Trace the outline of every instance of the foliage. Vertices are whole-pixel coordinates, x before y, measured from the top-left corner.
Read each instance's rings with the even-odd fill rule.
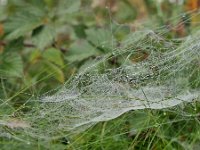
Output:
[[[199,98],[188,104],[180,104],[171,108],[164,108],[160,110],[147,109],[131,111],[122,113],[118,110],[111,119],[102,120],[88,126],[83,126],[84,132],[72,134],[66,129],[70,126],[63,128],[57,123],[69,120],[72,114],[66,114],[74,105],[82,111],[76,110],[75,112],[84,115],[85,110],[76,103],[65,104],[45,103],[45,98],[62,101],[61,97],[67,93],[67,99],[73,100],[77,93],[68,90],[77,89],[86,94],[82,98],[87,100],[95,96],[87,106],[99,98],[112,102],[113,98],[106,95],[106,90],[110,91],[110,85],[109,81],[120,80],[120,84],[125,82],[128,87],[131,81],[127,79],[122,79],[118,76],[131,75],[132,71],[143,73],[139,78],[149,72],[144,64],[148,59],[147,65],[153,63],[161,66],[159,71],[156,67],[151,68],[155,78],[149,79],[137,87],[150,83],[160,84],[170,76],[171,81],[180,89],[183,97],[188,89],[199,92],[200,83],[199,54],[199,46],[198,42],[199,32],[199,1],[181,0],[176,1],[170,0],[120,0],[48,0],[0,0],[0,118],[0,149],[128,149],[199,149],[200,138],[199,113],[200,109]],[[114,70],[126,66],[131,66],[126,70],[115,74],[115,79],[104,80],[104,75],[114,76],[108,69]],[[104,102],[102,106],[109,107],[105,110],[113,108]],[[138,70],[132,66],[140,65]],[[71,123],[78,124],[74,118]],[[119,88],[120,94],[125,91]],[[46,134],[49,138],[41,138]],[[83,91],[89,87],[90,91]],[[41,116],[46,114],[46,119]],[[57,95],[49,96],[57,92]],[[46,91],[48,93],[41,97]],[[93,116],[97,114],[86,114]],[[165,56],[166,60],[160,56]],[[149,58],[153,58],[150,63]],[[171,75],[168,70],[172,70]],[[161,59],[156,61],[157,57]],[[158,72],[162,74],[158,76]]]

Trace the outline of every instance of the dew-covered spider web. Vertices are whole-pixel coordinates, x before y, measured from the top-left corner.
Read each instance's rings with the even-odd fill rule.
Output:
[[[93,125],[103,121],[108,121],[114,119],[131,110],[146,109],[161,109],[170,108],[177,105],[195,101],[199,101],[200,91],[200,30],[184,38],[169,40],[163,37],[170,30],[165,27],[161,27],[153,30],[145,29],[131,33],[113,49],[111,53],[99,57],[83,67],[80,72],[75,75],[61,88],[45,94],[38,99],[29,100],[38,102],[32,109],[32,111],[25,114],[23,120],[29,123],[28,127],[22,129],[26,134],[34,137],[48,139],[66,133],[77,133],[83,131]],[[116,59],[121,62],[121,65],[117,65],[110,67],[109,63]],[[111,41],[105,41],[101,46]]]

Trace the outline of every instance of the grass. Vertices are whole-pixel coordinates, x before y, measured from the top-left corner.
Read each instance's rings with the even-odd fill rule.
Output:
[[[195,109],[200,109],[199,105],[197,106],[187,105],[183,113],[178,111],[182,111],[182,108],[175,107],[170,109],[162,110],[142,110],[132,111],[127,113],[123,115],[119,118],[108,122],[103,122],[96,125],[91,129],[81,135],[82,136],[78,135],[73,138],[73,142],[68,145],[68,148],[77,149],[104,149],[108,150],[117,149],[122,149],[126,150],[139,149],[143,150],[148,149],[163,149],[167,150],[176,149],[194,149],[196,145],[198,145],[200,141],[200,124],[198,110]]]
[[[64,16],[55,16],[51,18],[54,2],[51,0],[46,0],[44,5],[48,3],[50,12],[46,13],[49,18],[50,24],[58,24],[58,29],[67,26],[71,31],[64,36],[64,43],[62,38],[58,38],[57,45],[51,44],[59,50],[66,46],[69,50],[61,54],[53,53],[62,65],[59,66],[51,54],[46,60],[42,52],[34,47],[27,49],[20,40],[13,40],[10,45],[5,46],[5,50],[1,50],[0,44],[0,54],[6,51],[9,57],[14,48],[19,55],[22,61],[18,60],[16,62],[11,60],[7,67],[11,74],[17,74],[14,68],[10,71],[9,65],[17,63],[23,65],[17,70],[23,70],[23,77],[0,76],[0,150],[19,150],[23,149],[44,150],[119,150],[200,150],[200,99],[195,99],[190,103],[183,103],[177,106],[160,110],[151,109],[133,110],[109,121],[99,122],[93,125],[83,132],[73,134],[64,129],[63,131],[58,129],[59,118],[66,119],[63,111],[57,112],[54,117],[48,116],[47,120],[40,119],[40,96],[46,92],[54,93],[55,87],[67,85],[67,79],[71,78],[74,74],[90,64],[102,67],[102,74],[105,68],[116,67],[131,59],[130,63],[137,63],[144,60],[148,57],[148,53],[137,52],[129,54],[124,53],[114,54],[120,58],[113,56],[112,50],[114,42],[112,41],[111,47],[109,47],[109,38],[121,41],[132,29],[131,25],[125,23],[128,19],[127,14],[120,11],[116,13],[100,7],[94,8],[87,6],[88,12],[84,14],[82,9],[73,16],[73,12],[66,22]],[[197,16],[193,12],[188,12],[185,22],[179,12],[182,7],[170,3],[166,1],[165,2],[169,8],[163,8],[162,4],[146,0],[148,11],[152,13],[149,17],[150,22],[150,26],[167,24],[168,16],[173,16],[169,22],[173,27],[170,32],[165,32],[163,25],[160,29],[160,35],[166,36],[166,41],[151,41],[147,39],[140,40],[140,34],[136,37],[132,37],[131,40],[136,40],[135,43],[130,43],[130,49],[140,42],[139,47],[144,45],[143,50],[148,50],[152,47],[161,52],[165,51],[167,48],[166,44],[171,41],[175,47],[181,44],[182,39],[175,39],[180,37],[190,35],[190,33],[198,31],[189,22],[191,21],[189,15],[193,18]],[[190,69],[196,68],[189,78],[190,86],[195,89],[200,87],[199,69],[195,63]],[[86,43],[85,49],[95,49],[95,53],[88,57],[82,52],[81,39]],[[4,24],[0,22],[0,40],[4,40],[3,29]],[[47,131],[49,136],[55,137],[50,140],[41,138],[42,134]],[[12,14],[16,15],[15,8],[15,2],[9,2],[10,10],[13,6]],[[30,30],[40,33],[46,24]],[[38,8],[33,6],[40,5],[40,0],[35,3],[29,2],[37,12]],[[47,61],[52,65],[41,69],[42,63]],[[104,42],[108,45],[105,49],[99,45],[99,40]],[[70,46],[74,44],[76,52],[70,51]],[[30,123],[34,128],[23,129],[23,126],[29,126]],[[20,27],[13,27],[13,31],[7,33],[11,34]],[[85,33],[86,29],[91,29],[91,34]],[[181,28],[179,23],[182,20],[181,24],[188,24]],[[26,42],[27,33],[24,33],[23,37]],[[44,43],[47,42],[47,52],[49,47],[48,42],[44,38]],[[139,10],[130,11],[128,17],[131,13],[135,13]],[[87,14],[94,13],[94,18]],[[136,17],[139,14],[135,14],[134,19],[141,19]],[[87,95],[83,98],[94,98]],[[96,36],[98,26],[99,31],[99,35]],[[66,58],[70,57],[73,61],[71,62]],[[66,82],[62,82],[65,74]],[[120,21],[118,25],[115,21],[115,19]],[[54,110],[48,110],[49,115],[54,114],[49,112]],[[48,128],[50,123],[52,123],[51,128]],[[124,6],[132,8],[128,2],[128,6]],[[80,59],[80,52],[83,57]],[[3,64],[0,58],[0,65]],[[25,122],[30,119],[32,122]],[[27,112],[30,116],[26,117]],[[20,25],[21,21],[16,23]],[[126,52],[129,53],[129,47]],[[14,26],[14,22],[10,24]],[[194,50],[198,51],[198,47]],[[59,107],[55,109],[59,111]],[[170,11],[173,7],[173,12]],[[13,47],[12,42],[15,44]],[[106,59],[103,59],[104,55]],[[58,137],[54,133],[59,135]]]

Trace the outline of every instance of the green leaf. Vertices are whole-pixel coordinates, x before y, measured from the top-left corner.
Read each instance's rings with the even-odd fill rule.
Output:
[[[119,5],[119,9],[116,13],[115,18],[117,21],[118,22],[123,23],[132,22],[136,19],[137,15],[137,11],[136,11],[137,9],[133,6],[132,6],[130,2],[130,4],[126,2],[122,1],[121,1],[117,4]],[[125,10],[127,11],[124,11]]]
[[[18,13],[14,16],[10,17],[9,19],[5,24],[5,30],[8,34],[9,33],[6,37],[6,39],[11,40],[19,38],[19,37],[24,35],[41,25],[43,24],[43,20],[41,16],[37,16],[33,14],[26,11],[21,11],[23,12]]]
[[[30,4],[30,6],[34,6],[35,10],[37,8],[40,10],[44,9],[45,5],[45,2],[42,0],[27,0],[29,1],[26,0],[24,1]]]
[[[16,51],[14,52],[22,50],[24,45],[23,46],[24,38],[23,37],[19,37],[19,38],[13,40],[8,43],[8,45],[6,45],[5,50],[7,53],[8,51],[11,52]]]
[[[68,61],[72,62],[77,61],[81,61],[91,56],[94,56],[99,55],[99,52],[95,50],[95,48],[90,45],[87,41],[79,41],[74,43],[70,46],[70,47],[66,57],[65,57]]]
[[[48,61],[44,61],[44,67],[46,68],[44,68],[46,72],[50,75],[53,75],[56,79],[62,83],[64,83],[64,73],[63,72],[59,67]]]
[[[30,56],[29,61],[29,62],[33,64],[37,63],[40,59],[41,57],[42,59],[42,55],[40,50],[36,49],[33,51],[32,52]]]
[[[104,29],[88,29],[87,31],[86,29],[87,40],[93,44],[95,46],[101,49],[105,52],[107,52],[111,50],[112,50],[113,46],[117,45],[116,44],[116,41],[112,35],[113,34],[109,31]]]
[[[43,54],[43,58],[44,58],[49,61],[61,67],[64,67],[64,61],[63,63],[62,52],[61,54],[60,50],[54,48],[50,48],[46,50],[45,50]]]
[[[80,7],[81,3],[81,1],[79,0],[60,0],[59,3],[58,10],[58,14],[61,15],[68,13],[73,13],[78,11]]]
[[[84,24],[77,24],[79,25],[74,25],[73,28],[74,28],[74,32],[75,32],[78,38],[86,38],[85,28],[86,30],[87,26]]]
[[[19,55],[14,53],[12,54],[9,53],[9,56],[8,54],[4,54],[0,55],[0,76],[7,77],[21,77],[23,73],[23,63],[21,57]]]
[[[52,26],[48,25],[46,26],[40,26],[33,30],[32,35],[32,40],[35,45],[40,49],[42,50],[47,46],[49,46],[52,42],[55,36],[54,28]]]

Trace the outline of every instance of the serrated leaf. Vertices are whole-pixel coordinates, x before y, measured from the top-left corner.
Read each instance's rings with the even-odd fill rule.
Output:
[[[43,17],[45,14],[46,16],[47,10],[45,6],[45,2],[42,0],[12,0],[13,6],[11,7],[15,7],[14,13],[16,14],[17,13],[30,13],[35,16],[39,17]]]
[[[42,50],[47,46],[51,44],[55,36],[54,28],[52,26],[48,25],[46,26],[40,26],[33,30],[32,36],[32,40],[35,45],[40,49]]]
[[[93,45],[100,48],[104,51],[107,52],[111,50],[112,50],[113,46],[117,45],[116,44],[116,41],[112,35],[110,31],[102,29],[88,29],[87,31],[86,29],[87,40],[93,44],[95,44]]]
[[[58,10],[58,14],[61,15],[69,13],[73,13],[79,10],[81,3],[81,1],[79,0],[60,0],[59,3]]]
[[[48,61],[44,61],[44,67],[46,68],[44,68],[46,72],[50,75],[53,75],[56,79],[62,83],[64,83],[64,73],[63,72],[59,67]]]
[[[99,54],[100,53],[86,41],[80,41],[73,43],[70,47],[66,57],[65,57],[68,61],[72,62],[77,61],[81,61],[91,56],[95,56]]]
[[[135,2],[133,1],[127,4],[126,2],[122,1],[121,1],[117,4],[119,5],[119,9],[116,13],[116,17],[115,18],[118,22],[123,23],[131,22],[135,20],[137,16],[137,12],[136,10],[138,9],[139,12],[143,11],[142,12],[144,16],[146,12],[145,9],[144,3],[143,1],[139,1]],[[141,7],[136,8],[134,8],[138,6],[139,6]],[[124,11],[125,10],[127,11]]]
[[[9,33],[6,37],[6,39],[10,40],[18,38],[26,34],[39,26],[43,24],[43,20],[41,16],[37,16],[31,13],[24,11],[25,12],[21,11],[23,12],[18,13],[14,16],[9,18],[9,19],[5,24],[5,31]]]
[[[0,55],[0,76],[2,76],[6,78],[7,77],[21,77],[23,72],[23,65],[21,57],[17,54],[13,53],[14,54],[4,54]]]
[[[42,0],[29,0],[27,1],[28,0],[24,0],[32,6],[36,6],[32,8],[36,8],[35,9],[37,8],[41,10],[44,9],[45,5],[45,2]]]
[[[63,59],[62,56],[62,52],[61,54],[60,50],[54,48],[50,48],[46,50],[45,50],[43,54],[43,58],[44,58],[49,61],[55,64],[60,66],[61,67],[65,66],[64,65]]]

